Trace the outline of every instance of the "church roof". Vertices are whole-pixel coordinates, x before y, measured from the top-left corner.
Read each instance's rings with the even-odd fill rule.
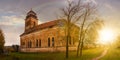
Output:
[[[57,25],[57,23],[61,20],[52,20],[54,21],[47,22],[39,25],[32,28],[31,28],[25,32],[21,35],[19,36],[22,36],[30,33],[35,32],[39,30],[40,30],[51,27]]]

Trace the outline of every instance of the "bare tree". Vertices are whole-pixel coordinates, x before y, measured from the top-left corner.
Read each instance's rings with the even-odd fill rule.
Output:
[[[70,0],[66,0],[68,3],[68,5],[64,8],[61,9],[63,17],[59,17],[66,20],[66,31],[65,29],[66,33],[65,31],[66,35],[66,57],[67,59],[69,54],[68,53],[69,50],[68,49],[69,46],[68,43],[70,40],[71,29],[75,23],[76,24],[80,26],[79,29],[80,27],[79,35],[80,33],[79,38],[79,39],[77,51],[77,55],[78,57],[80,52],[80,57],[82,55],[83,41],[85,37],[85,32],[86,26],[90,23],[92,22],[89,20],[93,20],[91,18],[95,17],[93,14],[95,13],[95,9],[96,10],[94,5],[90,3],[83,3],[83,1],[79,0],[72,1]]]
[[[80,6],[80,0],[78,2],[78,3],[73,2],[75,1],[65,0],[68,2],[68,6],[64,8],[61,9],[63,17],[61,18],[66,20],[66,33],[65,31],[66,35],[66,57],[67,59],[69,54],[68,53],[69,50],[68,49],[69,45],[68,47],[68,43],[70,40],[71,35],[70,37],[72,25],[80,19],[83,15],[84,14],[80,13],[82,10],[82,6]]]
[[[86,31],[89,26],[92,22],[93,21],[94,21],[95,14],[96,10],[95,6],[91,3],[87,2],[89,3],[87,3],[84,5],[82,6],[84,6],[83,10],[84,8],[83,17],[82,15],[80,22],[82,22],[78,25],[80,25],[80,34],[79,32],[80,36],[79,38],[80,38],[78,45],[77,52],[77,56],[79,56],[79,52],[81,57],[82,55],[82,50],[84,42]],[[91,20],[91,21],[90,22],[90,20]]]

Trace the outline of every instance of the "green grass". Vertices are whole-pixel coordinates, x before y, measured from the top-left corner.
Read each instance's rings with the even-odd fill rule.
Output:
[[[76,58],[76,53],[75,52],[71,53],[70,52],[70,56],[69,60],[90,60],[100,55],[103,51],[103,49],[97,48],[93,49],[91,49],[83,50],[83,54],[82,57],[80,57]]]
[[[16,60],[14,59],[19,60],[66,60],[65,57],[65,52],[56,52],[54,53],[10,53],[9,56],[2,57],[2,60],[14,60],[12,59]],[[76,57],[76,52],[70,52],[69,55],[69,59],[67,60],[90,60],[94,58],[95,57],[99,56],[103,51],[103,49],[99,48],[95,48],[93,49],[89,49],[83,50],[83,55],[80,59],[80,57]],[[0,58],[0,60],[1,60],[1,59]]]
[[[120,60],[120,48],[110,48],[105,56],[99,60]]]
[[[47,52],[49,53],[11,53],[7,56],[4,56],[0,55],[0,60],[67,60],[66,58],[65,57],[65,52],[57,52],[53,53]],[[76,57],[76,52],[75,51],[73,52],[69,52],[69,59],[68,60],[91,60],[92,59],[99,56],[104,50],[103,48],[95,48],[93,49],[87,49],[83,50],[83,54],[82,57]],[[106,55],[99,60],[120,60],[120,47],[119,49],[117,48],[110,48],[112,49],[108,49],[108,51]]]

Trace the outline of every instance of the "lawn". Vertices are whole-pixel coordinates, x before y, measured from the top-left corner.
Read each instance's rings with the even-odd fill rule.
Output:
[[[10,53],[9,56],[1,56],[2,58],[0,60],[66,60],[65,57],[65,52],[61,52],[49,53],[51,52],[45,53],[22,53],[18,52],[20,53]],[[99,48],[94,48],[92,49],[84,49],[83,51],[83,55],[80,59],[80,57],[76,57],[76,52],[74,51],[75,52],[70,52],[69,55],[69,59],[67,60],[90,60],[94,58],[95,57],[99,56],[103,51],[103,49]]]
[[[108,51],[106,55],[102,58],[99,60],[120,60],[120,48],[112,48],[108,49]]]

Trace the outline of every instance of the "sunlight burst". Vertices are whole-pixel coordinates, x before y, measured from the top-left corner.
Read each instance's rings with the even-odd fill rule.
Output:
[[[112,43],[115,38],[115,32],[111,29],[104,29],[100,31],[99,32],[99,43],[105,44],[110,43]]]

